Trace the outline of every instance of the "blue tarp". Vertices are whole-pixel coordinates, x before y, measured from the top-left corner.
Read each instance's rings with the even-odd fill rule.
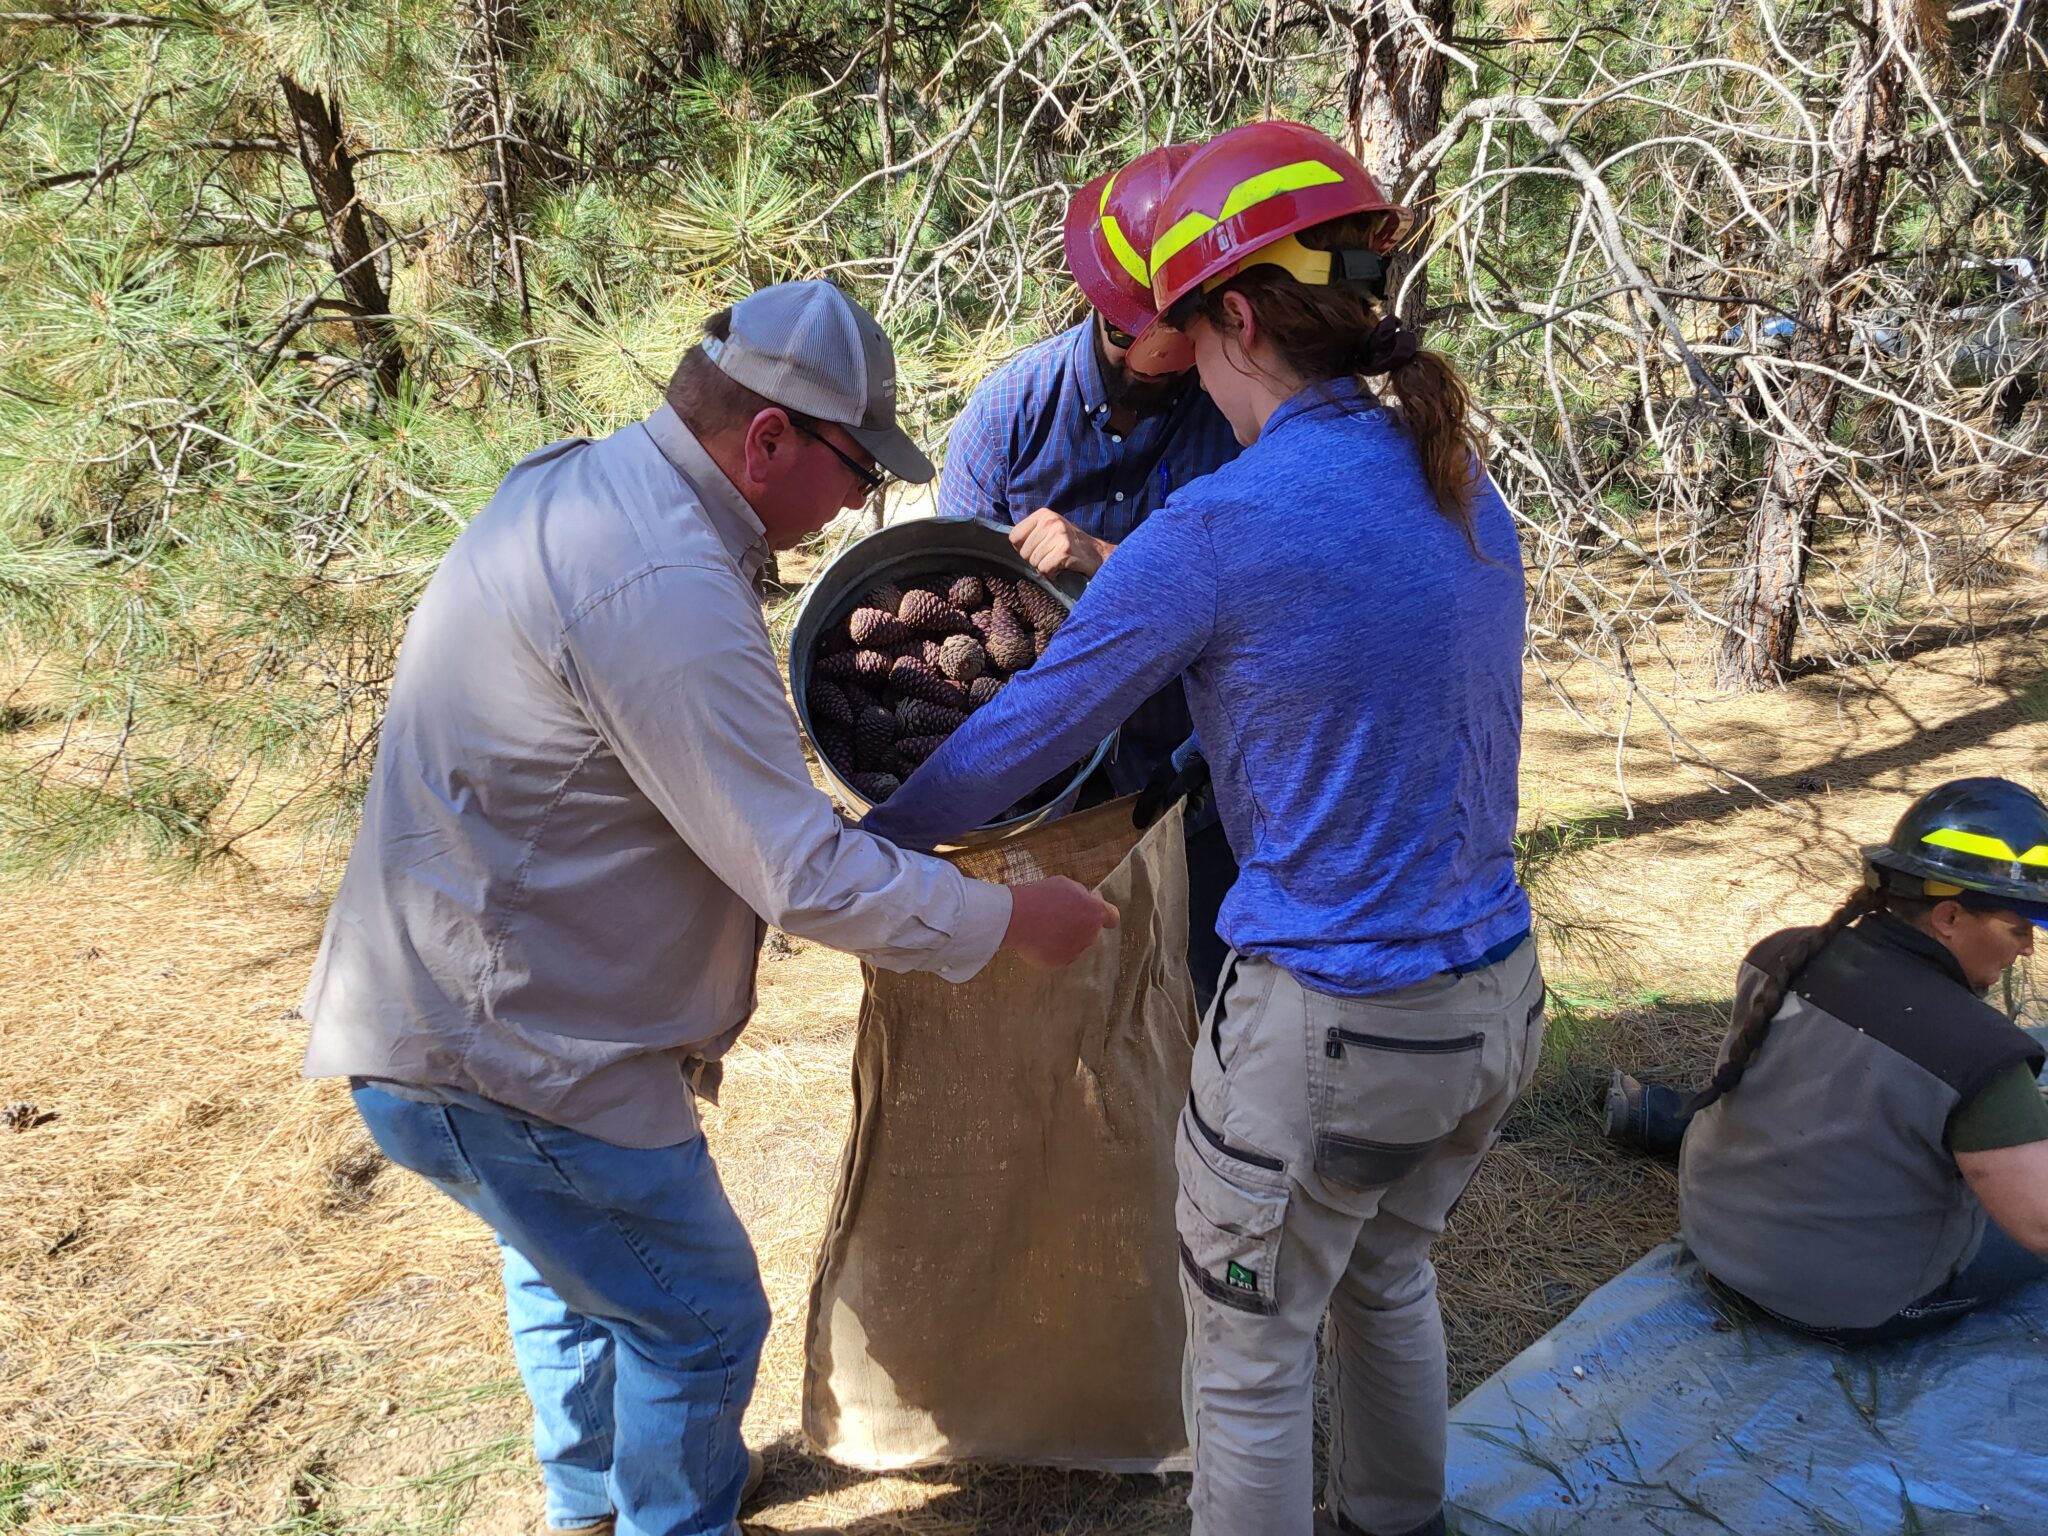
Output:
[[[1463,1400],[1451,1415],[1448,1524],[1457,1536],[1588,1536],[1598,1533],[1663,1533],[1667,1536],[1882,1533],[2006,1532],[2048,1536],[2048,1281],[1923,1339],[1854,1351],[1838,1349],[1741,1316],[1714,1298],[1693,1258],[1675,1243],[1662,1246],[1589,1296],[1570,1316]]]

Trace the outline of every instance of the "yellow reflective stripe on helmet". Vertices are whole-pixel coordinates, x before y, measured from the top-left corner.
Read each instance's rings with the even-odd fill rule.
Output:
[[[1103,214],[1106,210],[1109,197],[1121,170],[1112,173],[1106,180],[1098,203],[1098,215]]]
[[[1156,238],[1151,255],[1151,271],[1156,276],[1168,260],[1206,233],[1216,227],[1216,220],[1197,210],[1185,215],[1163,234]]]
[[[1922,880],[1922,894],[1931,897],[1961,895],[1964,888],[1950,883],[1927,879]]]
[[[1304,160],[1255,175],[1236,185],[1225,200],[1218,219],[1227,219],[1274,196],[1315,186],[1342,182],[1343,178],[1338,170],[1322,161]]]
[[[1954,829],[1941,828],[1925,835],[1921,841],[1927,844],[1985,858],[2048,868],[2048,844],[2040,844],[2023,853],[2017,852],[2001,838]]]
[[[1126,272],[1140,285],[1150,287],[1150,273],[1144,260],[1124,234],[1114,216],[1103,215],[1099,221],[1108,248]]]
[[[1156,276],[1168,260],[1220,223],[1273,197],[1316,186],[1341,183],[1344,177],[1336,168],[1319,160],[1303,160],[1254,175],[1237,184],[1228,194],[1218,215],[1214,218],[1195,210],[1185,215],[1155,241],[1151,259],[1151,271]]]

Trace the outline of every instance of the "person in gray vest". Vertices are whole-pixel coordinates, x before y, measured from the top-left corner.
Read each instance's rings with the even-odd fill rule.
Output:
[[[2048,805],[2016,783],[1973,777],[1942,785],[1913,802],[1886,843],[1865,848],[1866,882],[1822,926],[1777,932],[1752,949],[1741,970],[1733,1019],[1712,1083],[1687,1106],[1680,1153],[1681,1230],[1713,1280],[1782,1322],[1840,1344],[1875,1342],[1922,1332],[2048,1272],[2048,1108],[2037,1086],[2043,1049],[1983,998],[2010,965],[2033,952],[2033,926],[2048,926]]]

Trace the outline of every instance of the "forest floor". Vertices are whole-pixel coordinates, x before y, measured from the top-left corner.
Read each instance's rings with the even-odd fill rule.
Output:
[[[195,881],[127,867],[4,895],[0,928],[0,1102],[33,1104],[26,1131],[0,1130],[0,1530],[470,1536],[538,1530],[539,1502],[522,1397],[510,1365],[491,1240],[469,1217],[375,1155],[339,1083],[298,1080],[304,1027],[296,1012],[334,872],[293,843],[253,846],[247,867]],[[1741,952],[1773,927],[1819,918],[1852,883],[1856,844],[1881,837],[1913,791],[1964,773],[2048,779],[2048,662],[2041,583],[2029,581],[1965,643],[1923,638],[1887,661],[1807,673],[1778,694],[1679,700],[1670,714],[1700,755],[1746,778],[1748,789],[1668,748],[1664,732],[1639,709],[1625,748],[1590,732],[1532,675],[1522,775],[1530,880],[1544,915],[1553,998],[1546,1064],[1438,1249],[1457,1393],[1471,1387],[1675,1226],[1674,1178],[1664,1166],[1611,1152],[1592,1128],[1608,1062],[1693,1077],[1711,1060]],[[1180,1532],[1185,1480],[965,1466],[889,1477],[845,1472],[806,1452],[797,1430],[804,1300],[849,1115],[848,1065],[861,979],[854,961],[811,944],[762,961],[760,1012],[732,1054],[709,1134],[731,1196],[754,1234],[776,1319],[747,1428],[770,1468],[752,1529],[871,1533]]]

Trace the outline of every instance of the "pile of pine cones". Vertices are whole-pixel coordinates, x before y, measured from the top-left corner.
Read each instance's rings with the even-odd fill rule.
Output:
[[[899,585],[883,583],[862,595],[847,619],[828,626],[815,651],[807,692],[813,736],[822,755],[860,795],[876,805],[888,799],[972,712],[990,701],[1013,674],[1033,664],[1067,615],[1063,605],[1035,582],[988,572],[925,577]]]

